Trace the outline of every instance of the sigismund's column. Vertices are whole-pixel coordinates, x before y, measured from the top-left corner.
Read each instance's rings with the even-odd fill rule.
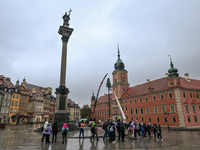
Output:
[[[58,33],[61,35],[62,35],[62,48],[61,65],[60,80],[60,84],[59,88],[56,88],[56,106],[54,116],[54,121],[58,121],[59,124],[61,124],[65,123],[69,121],[69,115],[67,112],[67,105],[69,89],[65,86],[66,78],[66,73],[67,55],[67,45],[69,38],[71,35],[74,29],[70,28],[69,27],[70,14],[72,10],[70,9],[68,16],[66,11],[65,14],[62,18],[63,18],[63,26],[60,26]]]

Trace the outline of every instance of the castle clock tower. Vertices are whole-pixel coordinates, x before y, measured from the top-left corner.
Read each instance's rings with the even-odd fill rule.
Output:
[[[120,58],[119,44],[118,47],[118,58],[114,66],[115,69],[112,74],[113,74],[113,83],[112,88],[114,92],[115,90],[115,92],[117,96],[119,100],[123,94],[129,87],[128,78],[127,73],[129,73],[125,70],[125,66],[124,64]],[[112,99],[115,99],[115,97],[113,93],[112,95]]]

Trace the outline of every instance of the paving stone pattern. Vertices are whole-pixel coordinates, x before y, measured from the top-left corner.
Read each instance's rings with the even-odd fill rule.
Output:
[[[52,143],[48,144],[44,143],[41,143],[42,133],[40,132],[34,132],[34,130],[42,125],[33,125],[32,127],[29,125],[21,125],[17,126],[6,126],[6,129],[0,129],[0,149],[3,150],[11,149],[16,150],[14,149],[27,150],[33,149],[42,150],[62,150],[66,149],[73,150],[80,150],[97,149],[101,150],[108,149],[121,149],[154,150],[200,150],[200,131],[170,131],[170,133],[165,129],[162,130],[163,141],[158,141],[153,137],[144,139],[130,140],[127,136],[124,141],[126,142],[118,141],[116,137],[116,143],[108,143],[108,139],[103,141],[102,136],[104,132],[100,129],[99,131],[100,141],[90,141],[89,136],[90,136],[90,132],[89,128],[85,129],[85,139],[81,138],[81,139],[78,138],[79,134],[79,131],[74,131],[68,132],[67,144],[62,144],[62,135],[60,131],[58,134],[57,143]],[[52,134],[50,138],[51,140]]]

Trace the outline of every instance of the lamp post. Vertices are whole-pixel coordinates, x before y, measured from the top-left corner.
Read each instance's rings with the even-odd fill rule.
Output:
[[[170,133],[168,120],[169,114],[168,112],[164,112],[164,116],[167,120],[168,129],[168,133],[169,131]]]
[[[107,80],[106,86],[108,89],[108,94],[109,108],[109,119],[111,115],[110,112],[110,90],[111,86],[110,79],[108,77]]]

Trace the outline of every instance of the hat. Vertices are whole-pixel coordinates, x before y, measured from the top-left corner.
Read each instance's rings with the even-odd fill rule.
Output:
[[[115,122],[112,123],[115,125]]]

